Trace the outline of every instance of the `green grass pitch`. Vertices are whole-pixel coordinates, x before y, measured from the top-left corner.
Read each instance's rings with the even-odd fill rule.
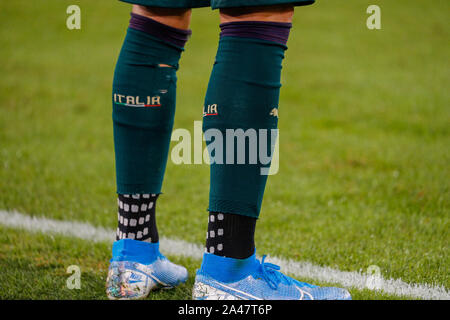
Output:
[[[297,8],[283,68],[280,108],[280,171],[269,179],[256,234],[257,254],[270,254],[347,271],[364,271],[371,265],[379,266],[383,277],[450,287],[449,267],[450,97],[449,2],[444,0],[429,1],[415,0],[318,0],[314,6]],[[116,203],[111,111],[111,87],[113,70],[129,19],[129,5],[115,1],[76,1],[81,9],[81,30],[67,30],[66,9],[74,0],[0,1],[0,208],[54,219],[83,221],[113,229],[116,222]],[[31,233],[5,227],[0,225],[0,299],[105,299],[104,286],[111,246],[71,238]],[[169,161],[164,185],[157,212],[158,227],[161,235],[200,244],[204,242],[207,219],[209,169],[207,165],[175,165]],[[203,100],[218,41],[218,12],[206,8],[194,10],[192,21],[193,34],[183,54],[178,75],[177,110],[175,128],[193,129],[193,121],[201,121]],[[190,273],[188,283],[175,290],[153,293],[150,299],[189,299],[195,270],[201,261],[174,256],[173,261],[186,265]],[[82,271],[82,290],[66,289],[66,267],[78,264]],[[368,30],[366,7],[375,3],[381,7],[382,30]],[[354,299],[391,299],[406,298],[368,290],[350,289]]]

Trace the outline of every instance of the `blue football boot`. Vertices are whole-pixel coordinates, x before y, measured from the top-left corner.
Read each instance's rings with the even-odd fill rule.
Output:
[[[298,281],[279,272],[280,266],[265,262],[265,255],[261,262],[256,258],[255,254],[246,259],[235,259],[218,256],[205,252],[201,268],[197,272],[193,292],[193,299],[198,300],[351,300],[351,295],[347,290],[339,288],[329,287],[320,287]]]
[[[106,291],[108,298],[113,300],[120,299],[138,299],[145,298],[151,290],[162,288],[172,288],[182,283],[186,282],[188,275],[187,269],[171,262],[163,255],[159,251],[159,243],[151,243],[128,239],[122,239],[114,242],[112,252],[112,257],[106,282]]]

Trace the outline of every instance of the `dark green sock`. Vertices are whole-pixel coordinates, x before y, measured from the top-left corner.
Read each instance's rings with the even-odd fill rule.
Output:
[[[117,193],[122,194],[156,194],[160,193],[168,155],[171,133],[174,119],[176,92],[176,72],[182,48],[161,40],[144,32],[129,28],[116,66],[113,85],[113,118],[117,187]],[[165,64],[172,67],[163,67],[159,64]]]
[[[221,38],[216,58],[205,99],[203,128],[210,153],[210,157],[223,162],[212,163],[210,167],[210,189],[209,212],[233,213],[258,218],[260,212],[267,176],[264,170],[270,167],[270,155],[277,136],[270,134],[277,130],[281,66],[286,46],[275,42],[257,39],[227,36]],[[213,150],[214,140],[208,141],[209,133],[215,130],[222,133],[224,144],[223,157],[217,157],[217,150]],[[245,140],[245,163],[239,163],[237,154],[238,138],[234,142],[234,148],[228,138],[234,133]],[[261,157],[262,151],[266,151],[267,161]],[[227,164],[227,159],[234,160],[233,164]],[[267,139],[261,138],[265,131]],[[258,157],[256,163],[254,156]]]

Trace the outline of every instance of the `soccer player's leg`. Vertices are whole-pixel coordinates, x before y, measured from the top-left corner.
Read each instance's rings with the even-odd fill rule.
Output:
[[[281,273],[278,266],[256,259],[255,255],[254,232],[259,215],[270,162],[260,156],[271,152],[276,138],[271,133],[277,130],[281,68],[294,10],[292,1],[287,0],[269,1],[261,0],[262,4],[280,3],[274,6],[231,8],[225,8],[228,4],[233,7],[239,4],[245,6],[247,0],[211,1],[221,8],[221,31],[219,45],[205,99],[203,128],[211,160],[210,175],[209,217],[206,245],[201,268],[197,272],[193,293],[193,299],[351,299],[347,290],[336,288],[323,288],[300,282]],[[220,155],[218,139],[221,135],[223,143]],[[301,5],[312,1],[295,1]],[[239,149],[239,144],[245,148]]]
[[[191,11],[190,7],[172,8],[149,7],[133,5],[130,22],[115,69],[112,94],[113,106],[113,120],[118,206],[118,225],[106,286],[107,295],[111,299],[134,299],[146,297],[152,289],[163,287],[171,288],[187,280],[187,271],[184,267],[173,264],[159,252],[159,239],[155,216],[156,212],[156,202],[160,193],[167,160],[171,133],[174,119],[176,91],[176,73],[183,48],[190,34],[189,25]],[[158,5],[158,1],[137,1],[137,3]],[[184,1],[172,1],[180,4]]]

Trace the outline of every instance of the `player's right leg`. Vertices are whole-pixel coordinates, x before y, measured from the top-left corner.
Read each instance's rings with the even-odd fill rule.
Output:
[[[176,73],[183,48],[190,34],[189,26],[192,0],[161,1],[157,0],[125,0],[134,4],[129,25],[115,69],[113,85],[113,119],[116,173],[118,200],[118,226],[106,286],[107,295],[111,299],[134,299],[146,297],[150,290],[161,287],[171,288],[187,280],[187,271],[184,267],[173,264],[159,252],[159,240],[155,216],[156,201],[161,190],[166,165],[175,110],[176,84]]]

